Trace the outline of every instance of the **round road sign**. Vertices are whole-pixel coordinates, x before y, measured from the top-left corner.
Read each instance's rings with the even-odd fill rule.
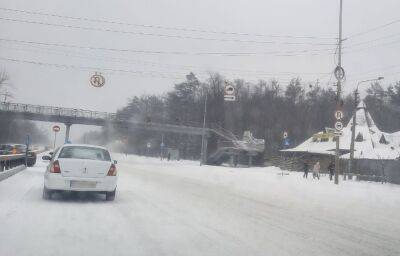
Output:
[[[95,87],[100,87],[104,86],[105,82],[105,78],[101,74],[96,72],[92,77],[91,75],[90,81],[91,85]]]
[[[151,143],[149,141],[147,144],[147,148],[150,148],[151,147]]]
[[[339,110],[335,111],[335,117],[337,120],[341,120],[343,117],[343,112]]]
[[[225,94],[228,95],[233,95],[235,92],[235,88],[231,85],[226,85],[225,88]]]
[[[52,128],[53,131],[55,132],[59,132],[60,131],[60,127],[58,125],[54,125]]]
[[[335,123],[335,128],[337,131],[341,131],[343,128],[343,123],[339,121]]]
[[[345,76],[345,72],[343,68],[339,66],[337,66],[334,71],[334,74],[337,80],[342,81],[343,81],[343,80]]]
[[[286,139],[288,137],[288,133],[285,131],[283,134],[283,138]]]

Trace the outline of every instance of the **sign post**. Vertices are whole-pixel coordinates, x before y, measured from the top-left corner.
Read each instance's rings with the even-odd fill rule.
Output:
[[[334,114],[336,121],[334,125],[335,129],[336,143],[337,149],[336,147],[335,161],[335,171],[336,169],[335,176],[335,183],[338,184],[338,174],[339,166],[336,166],[340,164],[339,159],[339,151],[338,142],[342,133],[343,127],[344,127],[343,124],[342,120],[344,116],[342,111],[339,109],[337,109]],[[343,171],[344,180],[346,180],[346,176],[344,172]]]
[[[149,151],[151,147],[151,143],[149,141],[146,146],[147,148],[147,156],[149,156]]]
[[[56,140],[57,134],[60,130],[60,126],[56,125],[55,124],[52,128],[52,129],[54,133],[54,138],[53,149],[55,149],[56,144]]]
[[[236,101],[235,88],[227,82],[226,83],[224,91],[224,100],[227,101]]]
[[[161,160],[163,160],[165,155],[165,145],[163,141],[162,141],[160,145],[160,154]]]
[[[28,153],[30,141],[30,136],[28,135],[26,135],[26,139],[25,142],[26,146],[25,159],[25,166],[28,166],[28,162],[27,164],[28,158]]]

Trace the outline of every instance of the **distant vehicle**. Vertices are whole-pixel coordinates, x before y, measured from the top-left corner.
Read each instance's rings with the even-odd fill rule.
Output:
[[[111,201],[115,198],[117,182],[117,176],[116,161],[112,161],[109,151],[103,147],[80,144],[66,144],[55,150],[52,156],[46,155],[41,158],[44,160],[50,160],[44,175],[43,199],[50,199],[53,192],[62,191],[89,191],[105,193],[107,201]]]
[[[8,143],[10,144],[0,144],[0,155],[5,155],[22,154],[26,154],[27,146],[23,144],[14,144]],[[37,156],[36,153],[29,149],[27,155],[27,163],[28,167],[31,167],[35,165]]]
[[[1,144],[0,147],[0,155],[7,155],[11,154],[13,148],[11,144]]]

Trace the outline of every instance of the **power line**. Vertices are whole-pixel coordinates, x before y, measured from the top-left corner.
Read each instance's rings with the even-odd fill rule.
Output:
[[[211,30],[199,29],[180,27],[172,27],[157,25],[136,24],[118,21],[113,21],[102,19],[96,19],[84,17],[69,16],[43,12],[22,10],[20,9],[15,9],[0,7],[0,10],[10,12],[27,14],[44,16],[60,18],[74,20],[78,20],[92,22],[103,23],[117,25],[133,26],[137,27],[157,29],[170,30],[190,32],[206,33],[227,35],[244,36],[264,37],[279,38],[304,39],[323,39],[327,40],[336,39],[335,37],[328,37],[306,36],[284,35],[273,35],[254,33],[246,33],[223,31]]]
[[[147,65],[149,64],[154,67],[154,66],[172,68],[177,68],[186,69],[186,71],[192,71],[196,70],[196,74],[198,72],[206,73],[207,68],[199,66],[187,65],[173,65],[164,63],[160,63],[151,61],[138,60],[134,60],[126,58],[118,58],[106,56],[97,56],[77,54],[72,52],[56,49],[47,49],[39,48],[43,52],[53,54],[61,53],[63,56],[74,57],[93,60],[102,60],[118,62],[123,63],[139,63]],[[265,75],[273,76],[274,75],[284,76],[302,75],[300,76],[313,75],[325,75],[331,73],[315,72],[266,72],[262,70],[248,70],[238,69],[220,68],[216,68],[217,70],[225,72],[223,73],[237,74],[238,72],[242,74],[258,76]],[[38,53],[38,50],[37,50],[8,47],[8,49],[19,50]],[[29,47],[35,47],[34,45]]]
[[[344,48],[351,48],[371,43],[378,41],[380,41],[386,39],[395,37],[400,36],[400,34],[398,33],[394,34],[393,34],[377,38],[370,40],[365,41],[353,44],[347,46]]]
[[[353,34],[347,37],[348,38],[352,38],[367,34],[381,29],[392,25],[398,23],[400,23],[400,19],[396,19],[398,20],[391,21],[391,22],[380,25],[367,30]]]
[[[28,64],[41,66],[45,66],[63,69],[70,69],[84,71],[100,71],[112,73],[121,73],[141,76],[142,77],[162,78],[175,79],[182,79],[186,74],[181,74],[174,76],[168,76],[160,72],[148,71],[127,70],[123,69],[116,69],[100,67],[84,66],[80,66],[64,64],[53,63],[43,62],[31,60],[24,60],[13,58],[0,57],[0,60],[11,62]],[[278,80],[284,83],[292,80],[284,80],[280,79]],[[277,79],[275,77],[271,79]]]
[[[22,23],[59,27],[73,29],[77,29],[95,31],[108,32],[126,34],[145,36],[150,36],[166,38],[185,39],[199,40],[214,41],[226,42],[245,43],[268,44],[274,44],[297,45],[309,45],[313,46],[320,45],[335,45],[332,43],[320,43],[298,42],[288,42],[266,41],[247,40],[243,40],[220,38],[211,38],[191,36],[174,35],[155,33],[150,33],[138,31],[128,31],[112,29],[95,27],[90,27],[70,25],[60,24],[45,22],[29,20],[21,19],[16,19],[0,17],[0,20]]]
[[[89,71],[98,71],[100,70],[113,73],[127,73],[137,75],[155,77],[168,78],[172,78],[179,79],[179,77],[170,77],[166,76],[163,74],[155,72],[148,72],[131,70],[115,69],[99,67],[83,66],[79,66],[63,64],[51,63],[42,62],[30,60],[23,60],[19,59],[11,58],[0,57],[0,60],[12,62],[23,63],[44,66],[48,66],[58,68],[67,69],[71,69]]]
[[[58,43],[53,43],[32,41],[18,40],[12,39],[0,38],[0,41],[12,42],[15,43],[30,44],[46,46],[52,46],[61,47],[82,49],[91,50],[99,50],[106,51],[130,53],[151,54],[160,54],[181,55],[214,56],[229,56],[233,57],[244,56],[270,55],[275,56],[288,57],[292,56],[315,55],[321,55],[322,53],[317,52],[327,52],[327,54],[331,54],[327,51],[331,51],[331,49],[309,50],[291,51],[287,51],[283,52],[279,51],[263,52],[243,52],[239,53],[235,52],[194,52],[172,51],[157,51],[141,50],[127,49],[109,48],[101,47],[85,46],[68,44]]]
[[[378,44],[372,45],[362,48],[354,50],[344,52],[347,54],[350,53],[352,54],[353,53],[362,52],[370,49],[373,48],[385,46],[394,45],[400,43],[400,41],[398,38],[397,40],[389,42]],[[353,46],[344,47],[344,49],[349,49],[353,48],[354,44]]]

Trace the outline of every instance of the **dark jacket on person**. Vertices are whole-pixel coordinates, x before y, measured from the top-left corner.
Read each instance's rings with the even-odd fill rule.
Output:
[[[333,174],[334,172],[335,166],[333,162],[331,162],[328,167],[328,170],[330,174]]]
[[[305,172],[309,172],[309,167],[308,163],[305,162],[303,166],[303,171]]]

